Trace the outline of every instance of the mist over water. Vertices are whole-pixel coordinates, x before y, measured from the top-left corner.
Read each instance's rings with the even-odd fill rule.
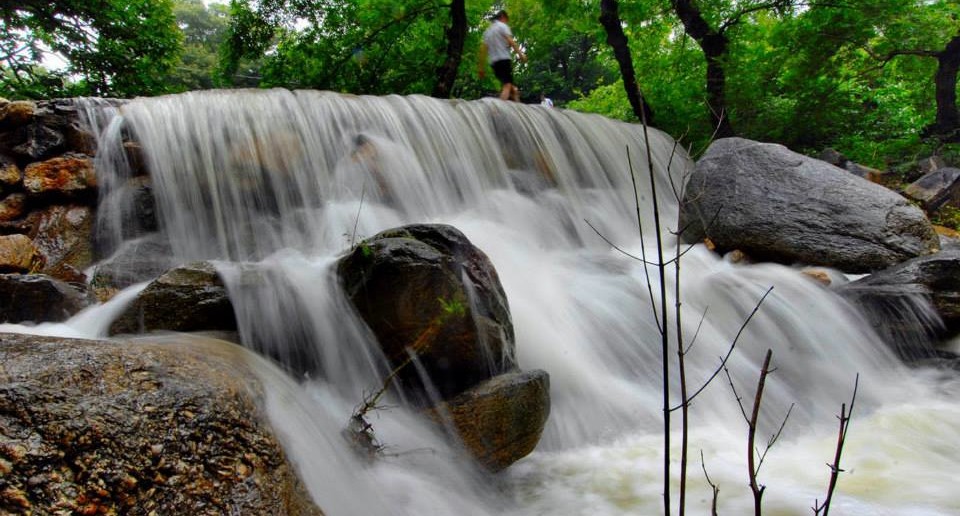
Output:
[[[102,106],[86,106],[103,128],[97,160],[105,197],[99,227],[107,250],[135,233],[118,192],[133,173],[122,139],[135,138],[151,178],[161,226],[178,262],[215,259],[235,302],[243,344],[261,353],[283,353],[316,373],[293,380],[263,358],[251,357],[268,388],[271,418],[314,497],[327,514],[644,515],[662,512],[662,445],[661,340],[653,310],[659,310],[656,270],[623,253],[655,259],[651,189],[642,127],[569,111],[493,101],[444,101],[418,96],[361,97],[309,91],[248,91],[194,93],[136,100],[102,117]],[[856,374],[861,380],[833,513],[848,515],[928,515],[960,513],[952,482],[960,451],[954,435],[960,424],[956,381],[933,370],[907,370],[883,345],[860,313],[795,267],[735,264],[697,245],[682,257],[678,293],[671,266],[667,305],[672,312],[678,299],[692,391],[711,375],[765,292],[774,287],[742,333],[728,363],[731,380],[745,404],[751,404],[764,353],[771,348],[775,367],[764,392],[760,440],[775,432],[792,403],[791,419],[761,469],[766,515],[811,514],[810,506],[825,495],[841,403],[849,403]],[[371,421],[392,455],[373,465],[356,459],[338,436],[356,405],[379,386],[385,368],[368,331],[351,311],[331,269],[337,257],[361,239],[406,223],[450,223],[491,258],[506,291],[515,327],[518,362],[523,369],[545,369],[551,377],[552,412],[538,450],[496,477],[478,472],[417,417],[396,406]],[[753,510],[746,473],[746,425],[726,377],[721,374],[691,406],[690,514],[709,514],[710,491],[700,465],[701,450],[711,479],[720,486],[720,514],[744,514]],[[650,129],[650,152],[669,259],[676,253],[676,195],[692,162],[668,135]],[[644,241],[639,236],[630,163],[635,171]],[[671,361],[677,360],[675,314],[670,313]],[[106,325],[81,325],[87,336],[104,335]],[[679,400],[674,368],[670,396]]]

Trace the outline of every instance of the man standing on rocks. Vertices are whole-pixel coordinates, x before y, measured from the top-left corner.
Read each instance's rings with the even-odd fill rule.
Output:
[[[519,89],[513,84],[512,67],[512,61],[510,51],[511,47],[521,62],[526,62],[527,58],[514,38],[508,24],[508,16],[506,10],[500,10],[495,14],[489,27],[484,33],[480,51],[480,59],[478,73],[481,79],[485,76],[484,57],[493,69],[495,75],[502,85],[499,97],[502,100],[508,100],[519,101]]]

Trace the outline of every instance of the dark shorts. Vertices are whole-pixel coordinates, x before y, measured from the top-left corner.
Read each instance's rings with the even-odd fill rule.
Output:
[[[504,84],[508,83],[513,84],[512,71],[512,61],[508,59],[493,62],[491,65],[495,75],[500,82]]]

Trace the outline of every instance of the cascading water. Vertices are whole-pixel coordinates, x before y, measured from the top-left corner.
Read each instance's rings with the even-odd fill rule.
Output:
[[[660,338],[655,317],[657,270],[612,248],[606,239],[632,255],[654,257],[650,185],[642,127],[584,114],[495,101],[451,102],[422,97],[359,97],[320,92],[274,90],[195,93],[131,101],[104,126],[97,160],[107,188],[121,185],[130,174],[121,148],[126,134],[138,141],[151,177],[162,229],[178,261],[217,259],[237,310],[243,341],[259,351],[287,355],[314,373],[296,385],[265,363],[259,370],[270,388],[271,416],[311,492],[328,514],[659,514],[662,510],[662,412]],[[810,514],[815,499],[824,499],[840,404],[849,401],[857,373],[861,381],[833,512],[848,515],[956,514],[960,503],[952,493],[952,475],[960,456],[953,430],[960,425],[960,407],[951,399],[958,386],[932,371],[903,369],[853,308],[796,269],[782,266],[733,264],[698,245],[682,257],[679,293],[668,291],[670,310],[679,296],[692,390],[710,375],[767,288],[775,287],[745,329],[728,363],[731,381],[746,404],[752,399],[764,352],[771,347],[776,370],[767,381],[761,418],[761,439],[776,431],[791,403],[795,405],[782,437],[764,462],[765,515]],[[453,224],[490,257],[507,293],[516,333],[518,361],[523,369],[545,369],[551,376],[552,413],[538,451],[494,478],[473,471],[416,417],[397,407],[374,420],[379,438],[397,453],[371,465],[356,460],[339,440],[339,432],[364,394],[377,389],[383,369],[368,332],[353,314],[330,269],[334,259],[354,243],[381,230],[415,221]],[[699,462],[720,487],[719,514],[745,514],[752,508],[746,473],[746,424],[723,374],[691,406],[690,514],[709,514],[710,492]],[[651,129],[648,140],[664,228],[676,229],[677,194],[690,161],[668,136]],[[124,209],[104,209],[100,226],[114,246],[128,234]],[[629,160],[633,163],[646,242],[639,238]],[[671,256],[677,242],[663,230]],[[679,400],[675,371],[670,392]],[[74,325],[95,334],[106,328]]]

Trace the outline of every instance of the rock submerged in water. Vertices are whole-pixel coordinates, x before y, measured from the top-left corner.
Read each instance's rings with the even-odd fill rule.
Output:
[[[540,439],[550,411],[549,376],[544,370],[535,370],[501,374],[429,409],[427,413],[430,418],[454,433],[456,438],[481,466],[490,471],[500,471],[533,451]]]
[[[875,273],[837,288],[837,293],[860,307],[877,330],[902,358],[911,361],[942,355],[936,344],[941,339],[953,337],[960,333],[960,250],[945,250],[933,255],[918,257],[886,270]],[[924,311],[926,303],[930,305],[934,311],[933,315]]]
[[[739,249],[759,260],[829,266],[853,273],[872,272],[939,249],[938,238],[923,212],[896,193],[821,161],[792,152],[780,145],[761,143],[739,138],[727,138],[715,141],[698,163],[686,186],[680,226],[687,227],[686,240],[698,240],[708,236],[720,252]]]
[[[262,388],[238,347],[212,339],[203,347],[174,342],[156,343],[90,341],[0,333],[0,430],[0,514],[240,514],[321,515],[302,485],[262,413]]]

